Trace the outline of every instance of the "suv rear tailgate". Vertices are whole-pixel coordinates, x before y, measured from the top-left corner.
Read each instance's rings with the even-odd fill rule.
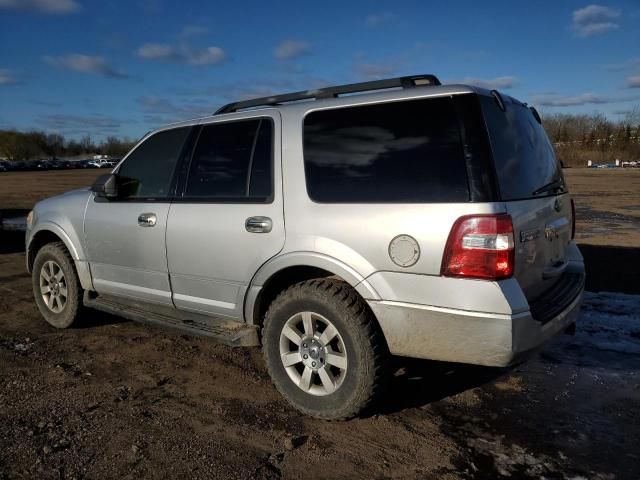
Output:
[[[515,276],[529,301],[533,300],[552,286],[566,270],[567,264],[567,249],[571,241],[572,222],[570,200],[568,194],[510,202],[506,204],[508,212],[512,218],[514,230],[515,250]]]
[[[500,196],[512,218],[514,230],[515,252],[515,268],[514,275],[530,303],[546,292],[560,279],[568,265],[567,253],[572,241],[572,213],[571,202],[561,169],[552,146],[536,112],[527,106],[508,96],[503,97],[493,91],[493,96],[481,95],[480,100],[489,137]]]

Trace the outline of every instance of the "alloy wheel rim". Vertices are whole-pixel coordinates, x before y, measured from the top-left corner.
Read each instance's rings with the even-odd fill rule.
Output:
[[[305,311],[296,314],[287,320],[280,334],[280,357],[285,370],[293,383],[306,393],[317,396],[324,396],[334,393],[343,383],[348,368],[347,354],[344,342],[336,327],[325,317],[315,312]]]
[[[45,304],[49,310],[55,313],[60,313],[66,306],[68,294],[68,290],[66,281],[63,270],[55,261],[50,260],[44,263],[40,271],[39,282],[40,292]]]

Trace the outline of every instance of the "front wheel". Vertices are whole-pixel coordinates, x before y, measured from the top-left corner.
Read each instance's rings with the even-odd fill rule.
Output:
[[[306,414],[323,419],[348,419],[358,414],[368,406],[379,388],[385,357],[386,348],[377,324],[363,301],[346,282],[330,279],[315,279],[296,284],[280,294],[270,306],[265,318],[262,341],[266,365],[276,387],[294,407]]]
[[[36,303],[44,319],[51,325],[57,328],[68,328],[76,319],[82,306],[82,292],[73,261],[62,242],[46,244],[39,250],[34,261],[32,272],[32,283]]]

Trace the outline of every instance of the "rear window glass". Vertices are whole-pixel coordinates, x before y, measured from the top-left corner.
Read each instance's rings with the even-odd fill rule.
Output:
[[[502,200],[514,200],[532,198],[538,196],[552,195],[561,191],[566,191],[561,169],[552,146],[542,125],[538,123],[530,109],[522,104],[506,102],[506,111],[502,111],[494,98],[482,95],[480,99],[488,130]]]
[[[316,111],[310,113],[304,121],[304,161],[308,194],[315,202],[340,203],[409,203],[460,202],[469,200],[465,162],[456,115],[450,97]]]

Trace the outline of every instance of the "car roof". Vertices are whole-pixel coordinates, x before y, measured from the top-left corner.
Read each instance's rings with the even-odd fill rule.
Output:
[[[424,98],[465,94],[492,95],[493,91],[477,86],[466,84],[448,84],[442,85],[434,75],[417,75],[409,77],[402,77],[391,79],[310,90],[232,103],[222,107],[216,112],[209,116],[195,118],[169,124],[149,132],[145,137],[157,132],[168,129],[214,122],[222,119],[249,118],[262,115],[269,112],[286,112],[306,114],[311,111],[329,108],[334,108]],[[410,89],[404,85],[407,80],[423,79],[428,78],[429,84],[412,85]],[[508,102],[522,103],[509,96],[501,95]],[[327,92],[331,93],[332,98],[323,98],[322,94]],[[357,87],[364,85],[368,88],[359,92]],[[379,85],[384,85],[383,89],[371,89]],[[279,104],[280,99],[285,100],[294,99]],[[353,93],[349,92],[349,88],[356,91]],[[340,89],[348,93],[343,95]]]

